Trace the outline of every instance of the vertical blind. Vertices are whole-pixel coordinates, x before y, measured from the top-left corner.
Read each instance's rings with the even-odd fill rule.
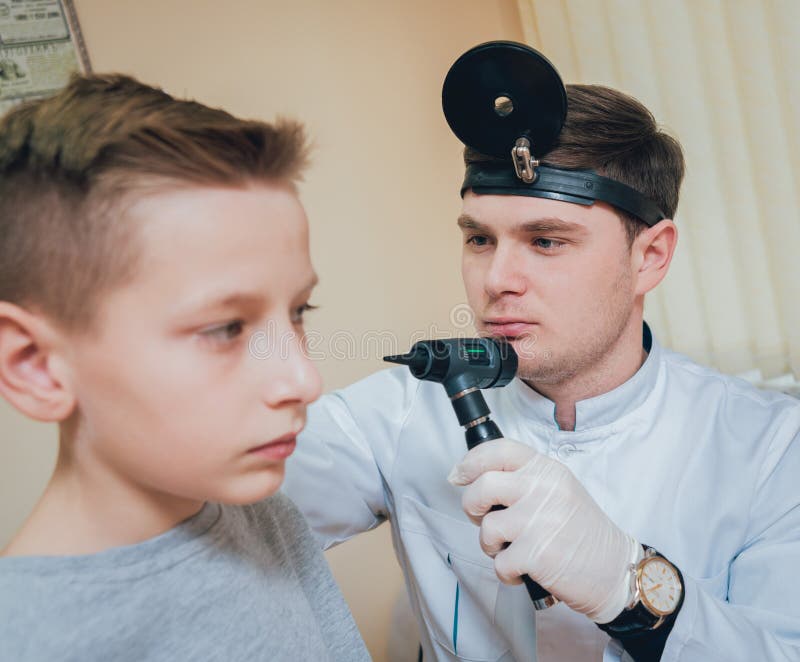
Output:
[[[688,164],[676,220],[679,230],[678,248],[668,278],[647,298],[646,317],[663,344],[731,374],[758,369],[765,378],[788,374],[800,376],[800,222],[798,186],[800,182],[800,72],[800,3],[796,0],[518,0],[525,39],[555,63],[565,81],[609,85],[636,96],[652,111],[661,125],[682,143]]]

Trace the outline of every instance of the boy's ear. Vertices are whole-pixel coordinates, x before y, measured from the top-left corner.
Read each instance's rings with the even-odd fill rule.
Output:
[[[638,268],[636,279],[636,294],[644,295],[658,285],[667,274],[677,243],[678,232],[675,223],[669,219],[665,219],[639,233],[635,240],[632,248],[635,254]]]
[[[76,400],[69,384],[67,366],[57,351],[58,332],[46,320],[11,303],[0,301],[0,394],[21,412],[32,419],[48,422],[59,422],[69,417],[75,408]]]

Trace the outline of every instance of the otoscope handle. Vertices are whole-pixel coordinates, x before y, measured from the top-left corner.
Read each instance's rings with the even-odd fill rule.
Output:
[[[504,437],[496,423],[487,417],[489,410],[479,390],[468,394],[480,403],[474,403],[480,407],[481,402],[486,412],[484,420],[468,428],[465,432],[468,450],[484,442]],[[525,574],[522,578],[536,610],[544,609],[554,605],[559,601]],[[496,505],[490,510],[494,511],[506,509],[501,505]]]
[[[483,442],[503,437],[503,435],[494,421],[490,420],[486,420],[466,430],[465,434],[468,451],[472,449]]]
[[[537,583],[532,580],[529,575],[523,575],[522,578],[527,590],[536,610],[543,610],[558,603],[558,599],[554,598],[551,594]]]

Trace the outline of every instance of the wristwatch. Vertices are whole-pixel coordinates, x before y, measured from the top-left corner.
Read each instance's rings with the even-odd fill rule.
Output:
[[[621,638],[638,635],[649,630],[655,630],[676,614],[682,603],[684,595],[682,575],[678,569],[663,556],[654,549],[643,545],[644,549],[644,557],[636,564],[631,564],[631,601],[613,621],[598,626],[614,638]]]

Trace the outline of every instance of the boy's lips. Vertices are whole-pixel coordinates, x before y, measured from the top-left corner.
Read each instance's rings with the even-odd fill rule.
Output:
[[[280,460],[285,459],[292,454],[296,446],[296,439],[297,433],[292,432],[264,444],[252,448],[248,450],[248,454],[258,455],[258,456],[273,460]]]

